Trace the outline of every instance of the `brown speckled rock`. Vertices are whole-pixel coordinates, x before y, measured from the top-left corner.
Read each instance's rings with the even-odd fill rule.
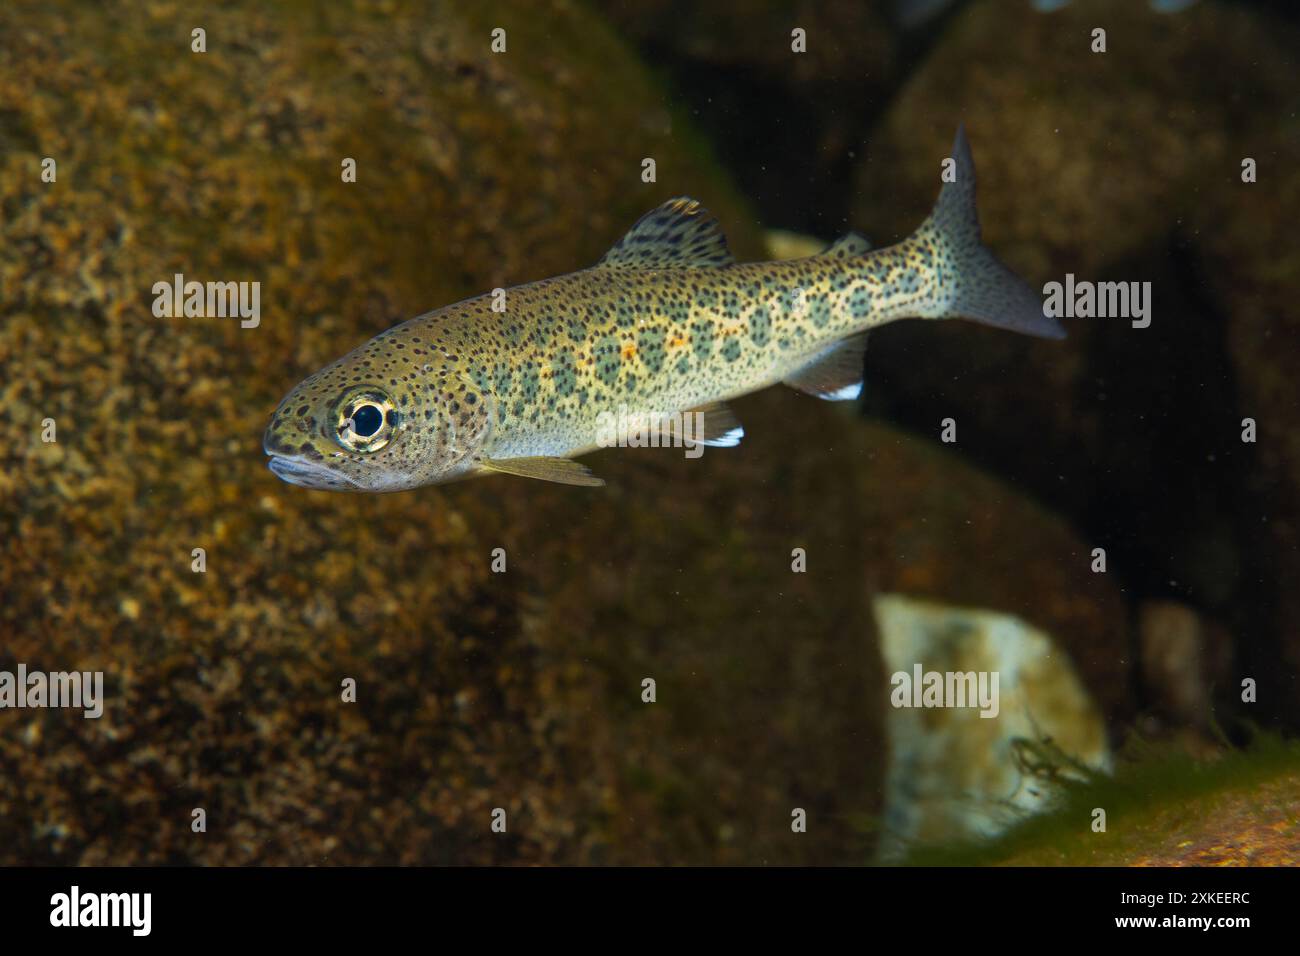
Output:
[[[576,857],[574,808],[554,804],[548,703],[586,685],[566,663],[553,672],[520,631],[522,592],[488,572],[482,513],[498,511],[489,492],[477,505],[447,506],[444,498],[346,500],[299,494],[266,471],[259,437],[279,395],[305,374],[395,321],[482,289],[590,264],[642,213],[675,192],[706,198],[742,254],[761,248],[732,190],[699,153],[633,56],[599,21],[564,2],[516,13],[498,23],[467,5],[332,4],[313,13],[229,4],[198,13],[170,3],[141,4],[128,24],[115,10],[18,2],[0,10],[0,366],[0,420],[12,438],[3,457],[0,665],[105,670],[111,695],[98,723],[38,712],[0,713],[0,850],[8,861],[155,862],[481,861]],[[263,317],[255,330],[230,319],[154,318],[152,285],[179,272],[194,280],[259,280]],[[516,814],[510,836],[488,839],[486,811],[499,803]],[[340,680],[357,677],[361,703],[340,706]],[[190,810],[208,809],[208,835],[189,834]],[[641,184],[642,157],[658,159],[658,185]],[[507,28],[508,53],[489,53],[491,28]],[[191,550],[207,549],[207,574],[191,573]],[[341,182],[342,158],[357,159],[357,183]],[[206,29],[207,53],[190,52],[190,31]],[[57,444],[39,441],[44,418],[57,420]],[[57,160],[57,182],[39,180],[44,156]]]

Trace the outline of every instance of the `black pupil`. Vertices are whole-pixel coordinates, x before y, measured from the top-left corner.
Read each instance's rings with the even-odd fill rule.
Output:
[[[379,408],[374,405],[367,404],[356,409],[352,416],[354,432],[363,437],[370,437],[378,431],[383,421],[383,415]]]

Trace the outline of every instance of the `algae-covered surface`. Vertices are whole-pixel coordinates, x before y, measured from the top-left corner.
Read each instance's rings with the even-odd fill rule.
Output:
[[[1067,784],[1053,812],[1026,820],[995,840],[946,847],[917,849],[907,862],[924,865],[1100,866],[1300,866],[1300,747],[1275,737],[1261,737],[1246,749],[1229,749],[1204,758],[1138,746],[1138,758],[1124,761],[1113,776],[1098,774]],[[1104,829],[1098,825],[1098,810],[1104,811]]]

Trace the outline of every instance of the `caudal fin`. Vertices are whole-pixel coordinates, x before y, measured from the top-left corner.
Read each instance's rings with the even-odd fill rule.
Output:
[[[958,317],[1043,338],[1064,338],[1066,333],[1058,321],[1044,313],[1043,300],[1031,287],[1000,262],[982,242],[975,201],[976,181],[974,166],[963,125],[958,127],[953,150],[955,180],[944,184],[932,213],[910,240],[927,246],[937,259],[943,276],[937,317]]]

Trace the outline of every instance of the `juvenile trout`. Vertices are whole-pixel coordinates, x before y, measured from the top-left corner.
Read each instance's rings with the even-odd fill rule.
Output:
[[[735,263],[716,220],[693,199],[672,199],[643,217],[594,267],[504,290],[504,310],[494,312],[491,293],[465,300],[399,324],[307,378],[282,400],[264,436],[271,471],[286,481],[309,488],[354,491],[394,491],[495,472],[578,485],[604,484],[573,458],[597,447],[600,422],[618,410],[624,421],[682,411],[701,411],[704,445],[734,445],[744,433],[724,402],[779,382],[827,400],[853,400],[862,388],[864,338],[870,328],[904,317],[963,318],[1048,339],[1065,336],[1056,320],[1044,314],[1042,300],[982,245],[975,205],[975,174],[967,140],[959,127],[953,151],[955,180],[944,184],[932,213],[912,236],[877,252],[852,232],[815,257],[775,262]]]

